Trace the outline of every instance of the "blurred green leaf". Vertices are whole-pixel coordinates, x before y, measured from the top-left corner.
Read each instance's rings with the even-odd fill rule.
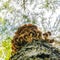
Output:
[[[9,4],[10,3],[6,2],[2,5],[6,8],[9,8]]]
[[[0,22],[4,23],[2,22],[4,22],[4,18],[0,17]]]
[[[31,22],[31,20],[29,19],[27,19],[27,22]]]
[[[24,15],[23,14],[23,18],[27,19],[26,18],[29,16]]]
[[[4,18],[0,17],[0,21],[4,26],[5,24],[6,23]]]
[[[6,39],[2,41],[1,40],[0,52],[0,58],[1,58],[4,60],[9,60],[9,59],[11,55],[11,38],[8,38]],[[4,52],[4,56],[3,54]],[[5,58],[3,58],[3,57],[4,57]]]
[[[49,1],[47,0],[45,0],[46,4],[45,3],[45,7],[46,9],[49,5]]]
[[[9,8],[9,4],[11,0],[9,0],[5,2],[4,1],[3,5],[5,8]]]
[[[2,50],[0,48],[0,58],[2,54]]]
[[[8,8],[8,9],[10,13],[12,13],[14,9],[11,7]]]
[[[28,16],[24,15],[23,14],[23,18],[28,20],[25,22],[31,22],[31,21]]]
[[[36,20],[32,20],[32,24],[35,24],[36,22]]]

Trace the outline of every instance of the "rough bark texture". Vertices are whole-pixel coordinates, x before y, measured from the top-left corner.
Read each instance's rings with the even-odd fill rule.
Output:
[[[51,44],[44,40],[34,40],[30,43],[27,43],[24,47],[15,54],[10,57],[10,60],[60,60],[60,51],[56,48],[54,46],[53,48]]]

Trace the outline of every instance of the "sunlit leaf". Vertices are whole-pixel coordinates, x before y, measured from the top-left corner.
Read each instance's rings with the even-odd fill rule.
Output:
[[[0,41],[2,42],[0,52],[0,58],[5,57],[2,59],[6,60],[10,60],[9,59],[11,55],[11,38],[8,37],[6,40]],[[4,52],[4,56],[3,54]]]
[[[4,18],[0,17],[0,22],[4,23],[2,22],[4,22]]]
[[[2,50],[0,50],[0,58],[2,55]]]
[[[5,22],[4,18],[0,17],[0,21],[4,26],[6,22]]]
[[[4,1],[3,5],[5,8],[9,8],[9,4],[11,0],[9,0],[5,2]]]

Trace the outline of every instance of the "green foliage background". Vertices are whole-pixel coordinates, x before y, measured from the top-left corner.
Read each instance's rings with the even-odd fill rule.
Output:
[[[0,43],[0,60],[3,60],[1,59],[5,60],[9,60],[9,58],[11,55],[11,38],[8,38],[6,39],[1,42]]]
[[[0,44],[0,60],[9,60],[9,58],[11,54],[11,41],[14,35],[14,34],[18,27],[24,24],[28,24],[29,23],[34,24],[41,28],[43,32],[49,31],[53,32],[51,33],[56,36],[55,39],[57,36],[60,40],[60,35],[58,36],[57,35],[60,31],[60,16],[59,12],[60,14],[59,10],[57,14],[56,13],[57,8],[58,9],[60,9],[60,0],[0,0],[0,41],[1,39]],[[55,20],[53,24],[52,22],[53,19],[54,21],[54,19],[52,18],[55,18]],[[55,17],[54,17],[55,13],[57,16]],[[52,24],[54,25],[52,26],[51,26],[51,22]],[[46,13],[47,11],[47,15]],[[48,16],[45,16],[46,15]]]

